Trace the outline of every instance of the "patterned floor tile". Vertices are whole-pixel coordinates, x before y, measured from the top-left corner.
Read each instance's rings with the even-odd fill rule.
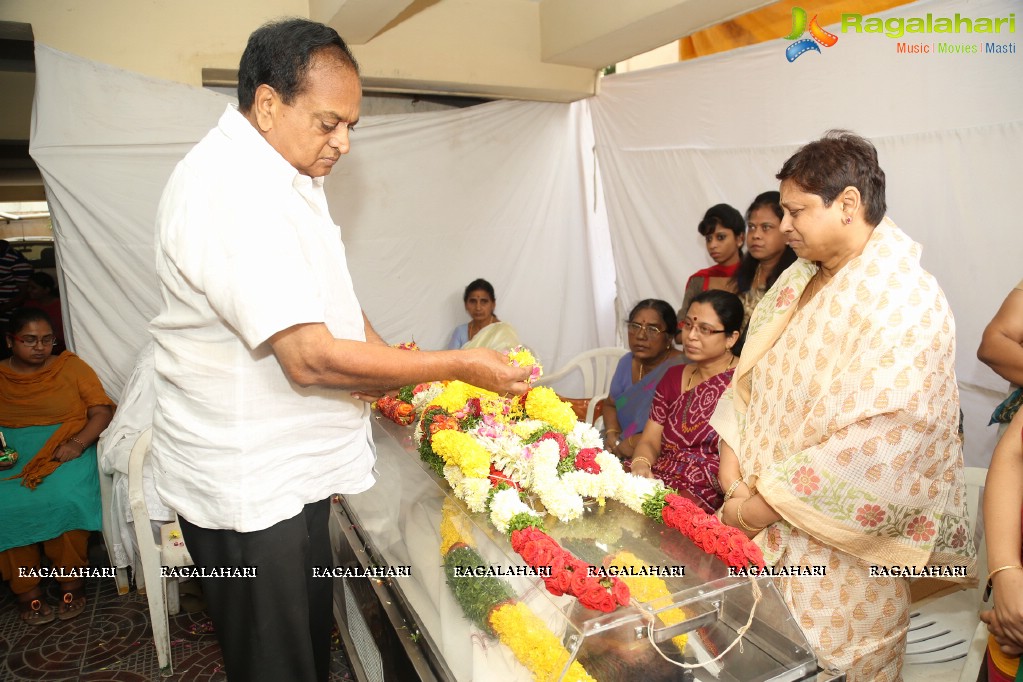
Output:
[[[226,678],[221,653],[207,615],[202,612],[177,614],[168,619],[174,675],[162,678],[149,623],[147,598],[134,591],[119,596],[112,579],[91,579],[86,582],[87,605],[81,615],[69,621],[59,621],[39,626],[29,626],[21,622],[15,597],[4,583],[0,588],[0,681],[20,682],[28,680],[102,682],[223,682]],[[333,654],[330,682],[353,679],[342,651]],[[44,587],[45,598],[54,606],[59,603],[60,589],[56,583],[49,581]]]

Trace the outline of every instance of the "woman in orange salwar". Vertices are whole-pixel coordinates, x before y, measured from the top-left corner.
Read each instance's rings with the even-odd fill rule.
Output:
[[[909,580],[877,574],[890,567],[939,567],[955,581],[975,581],[975,551],[967,533],[961,441],[958,436],[959,401],[954,369],[954,322],[942,290],[919,263],[920,248],[885,216],[884,175],[872,143],[840,130],[805,146],[785,163],[779,175],[784,216],[781,228],[799,259],[782,274],[754,312],[741,360],[711,422],[722,438],[719,480],[728,497],[721,518],[757,540],[769,564],[827,566],[825,577],[779,579],[779,587],[822,664],[848,672],[850,681],[899,681],[909,618]]]

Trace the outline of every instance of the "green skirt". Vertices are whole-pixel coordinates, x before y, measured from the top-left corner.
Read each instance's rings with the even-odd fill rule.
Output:
[[[0,481],[0,551],[53,539],[69,530],[101,530],[102,513],[95,444],[77,458],[64,463],[42,481],[35,491],[22,486],[20,478]],[[0,473],[0,480],[20,473],[59,425],[19,428],[1,428],[8,444],[18,450],[19,460],[14,467]]]

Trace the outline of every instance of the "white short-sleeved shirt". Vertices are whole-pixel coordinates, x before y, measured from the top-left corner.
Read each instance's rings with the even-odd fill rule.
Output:
[[[324,323],[335,338],[365,341],[364,319],[347,267],[340,231],[329,216],[321,180],[299,174],[232,105],[213,130],[177,165],[165,189],[158,210],[157,270],[163,303],[151,326],[155,341],[156,399],[152,444],[158,492],[168,505],[197,526],[247,532],[265,529],[300,512],[304,505],[340,493],[364,492],[373,482],[368,406],[343,390],[299,387],[289,381],[267,341],[272,335],[300,323]]]

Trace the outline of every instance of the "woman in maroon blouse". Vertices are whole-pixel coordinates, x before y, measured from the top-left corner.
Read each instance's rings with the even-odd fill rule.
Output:
[[[632,459],[632,472],[637,475],[659,478],[668,487],[689,492],[709,510],[716,510],[724,499],[717,480],[719,462],[718,435],[709,423],[721,395],[731,380],[739,350],[737,346],[744,315],[742,302],[734,293],[711,289],[694,297],[680,325],[680,333],[689,364],[675,366],[667,371],[657,387],[648,422]]]

